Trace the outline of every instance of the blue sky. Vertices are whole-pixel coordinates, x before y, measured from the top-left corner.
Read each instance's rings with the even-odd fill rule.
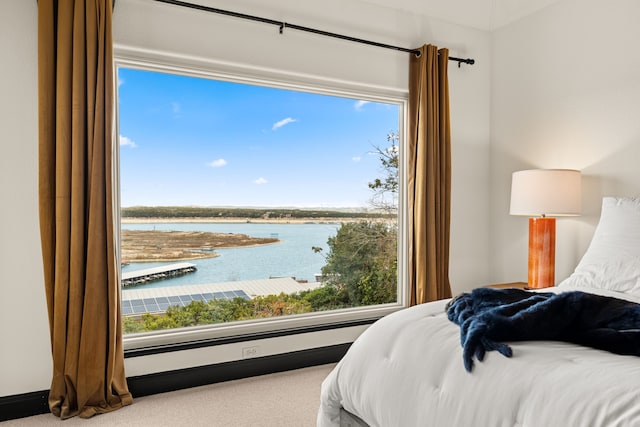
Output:
[[[366,207],[373,194],[366,184],[382,174],[378,157],[373,152],[374,146],[388,147],[387,134],[398,131],[398,106],[337,97],[130,69],[120,68],[118,74],[121,203],[123,207],[141,205],[210,206],[327,207]]]

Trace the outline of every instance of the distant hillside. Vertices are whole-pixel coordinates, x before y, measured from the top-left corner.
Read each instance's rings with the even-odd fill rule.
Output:
[[[326,218],[376,218],[396,216],[377,212],[337,210],[282,208],[248,208],[214,207],[168,206],[136,206],[121,208],[121,214],[123,218],[241,218],[256,219],[261,218],[265,219],[272,218],[301,218],[305,219]]]

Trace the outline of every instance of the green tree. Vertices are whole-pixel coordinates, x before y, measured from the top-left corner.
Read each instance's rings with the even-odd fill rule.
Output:
[[[399,150],[398,143],[399,137],[397,133],[390,132],[387,136],[388,148],[382,148],[376,145],[374,153],[378,155],[383,173],[383,177],[374,179],[374,181],[368,184],[369,188],[373,190],[374,194],[371,201],[373,206],[387,211],[397,211],[398,177]]]
[[[123,333],[125,334],[136,333],[145,331],[143,323],[137,319],[131,316],[123,316],[122,321]]]
[[[349,297],[345,287],[332,284],[326,284],[318,288],[301,292],[300,294],[301,298],[308,302],[311,307],[311,311],[319,311],[332,310],[342,308],[349,307]]]
[[[380,257],[375,260],[375,264],[368,274],[360,279],[356,285],[361,304],[366,305],[389,303],[397,301],[397,257]]]
[[[299,294],[286,294],[282,293],[279,295],[259,296],[249,300],[242,298],[235,298],[231,300],[192,301],[187,306],[171,306],[162,314],[145,313],[140,318],[128,317],[123,318],[124,333],[129,333],[178,328],[259,318],[305,313],[312,311],[312,305]]]
[[[345,289],[348,300],[348,304],[352,306],[380,304],[397,301],[397,208],[399,151],[398,146],[398,134],[392,132],[387,135],[388,148],[375,147],[380,160],[383,176],[369,183],[369,187],[374,193],[371,202],[373,207],[395,215],[386,221],[364,221],[342,224],[336,235],[328,240],[329,252],[326,257],[327,262],[322,271],[331,286],[338,290]]]
[[[258,296],[251,300],[253,304],[253,318],[260,318],[286,315],[306,313],[311,311],[311,307],[310,303],[304,300],[297,294],[287,294],[281,293],[277,295]]]
[[[361,221],[352,223],[346,223],[341,226],[336,235],[328,240],[329,252],[327,256],[327,263],[322,269],[323,275],[328,278],[329,283],[337,288],[344,287],[347,293],[350,305],[354,306],[385,303],[395,301],[395,290],[397,286],[397,227],[394,223]]]
[[[164,315],[157,315],[146,313],[142,315],[141,323],[139,321],[139,326],[142,331],[148,331],[166,329],[171,329],[182,326],[171,314]]]
[[[252,314],[252,307],[249,301],[238,297],[231,300],[214,300],[208,302],[211,323],[222,323],[237,320],[243,320],[251,318]]]

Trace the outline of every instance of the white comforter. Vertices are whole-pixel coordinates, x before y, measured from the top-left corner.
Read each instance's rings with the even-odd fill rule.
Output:
[[[506,358],[496,352],[488,352],[483,362],[476,362],[472,373],[466,372],[463,366],[458,326],[449,321],[444,312],[446,301],[439,301],[405,309],[380,319],[361,335],[323,383],[317,423],[319,427],[340,426],[340,407],[356,415],[373,427],[449,426],[456,427],[541,426],[545,427],[612,426],[640,426],[640,357],[623,356],[567,343],[546,341],[512,342],[513,358]],[[595,292],[640,302],[640,298],[604,291]],[[570,290],[553,288],[555,292]]]

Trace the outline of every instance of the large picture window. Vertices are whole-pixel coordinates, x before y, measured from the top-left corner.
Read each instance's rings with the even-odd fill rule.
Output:
[[[123,326],[125,334],[156,332],[171,329],[332,313],[399,304],[399,179],[403,103],[393,100],[285,88],[254,81],[250,84],[121,65],[118,69],[119,178],[121,219],[120,242]]]

